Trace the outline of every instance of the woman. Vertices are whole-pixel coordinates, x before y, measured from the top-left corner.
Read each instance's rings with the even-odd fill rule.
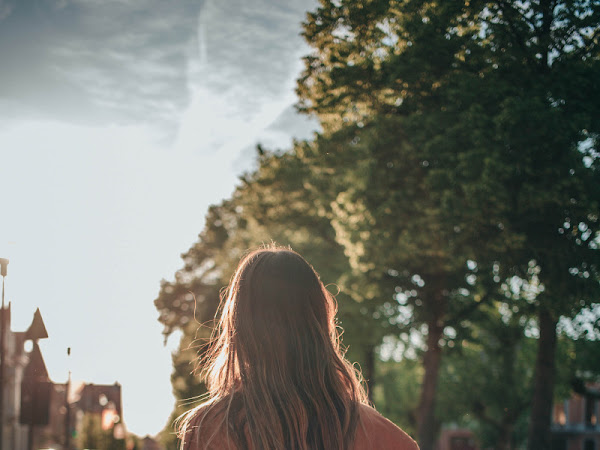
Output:
[[[179,429],[182,450],[224,449],[247,450],[300,450],[311,449],[334,450],[366,449],[381,450],[418,450],[415,442],[399,428],[368,406],[368,400],[359,380],[360,376],[344,358],[339,342],[339,334],[335,324],[336,304],[334,297],[326,290],[315,271],[299,254],[285,248],[267,248],[254,251],[242,259],[221,303],[221,316],[204,364],[209,400],[183,416]]]

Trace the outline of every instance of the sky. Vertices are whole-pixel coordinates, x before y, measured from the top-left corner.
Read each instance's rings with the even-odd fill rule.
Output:
[[[316,6],[315,0],[45,0],[0,0],[0,257],[10,259],[6,281],[6,301],[12,304],[12,330],[23,331],[30,325],[35,309],[39,307],[50,337],[39,343],[52,381],[63,383],[71,371],[73,380],[99,384],[122,384],[124,424],[137,435],[156,434],[165,426],[174,404],[170,383],[171,364],[170,353],[178,343],[175,335],[165,347],[153,300],[158,296],[161,279],[171,279],[182,264],[180,255],[191,246],[202,229],[207,207],[231,195],[240,174],[253,168],[255,145],[260,142],[267,148],[289,148],[293,138],[309,138],[316,127],[315,122],[295,112],[295,80],[302,69],[301,57],[309,52],[299,33],[306,12]]]

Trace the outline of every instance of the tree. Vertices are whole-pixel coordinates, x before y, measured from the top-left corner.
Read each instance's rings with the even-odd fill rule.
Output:
[[[600,4],[592,1],[479,1],[449,2],[376,0],[360,2],[322,0],[319,8],[308,16],[304,35],[315,52],[306,58],[306,68],[298,86],[301,110],[318,115],[327,135],[350,123],[359,127],[388,116],[399,117],[397,139],[422,151],[429,171],[425,183],[433,208],[419,207],[421,228],[429,226],[434,242],[418,241],[435,251],[441,241],[447,250],[451,234],[432,229],[434,224],[448,225],[438,219],[452,219],[452,210],[459,211],[458,227],[471,243],[471,251],[456,245],[458,251],[484,267],[499,261],[511,274],[525,276],[532,262],[541,268],[543,290],[536,299],[540,335],[536,366],[529,445],[533,449],[548,447],[557,317],[572,314],[595,297],[598,287],[598,187],[599,83],[599,64],[598,39]],[[368,244],[361,243],[368,226],[356,228],[352,220],[367,216],[372,223],[381,223],[388,203],[379,190],[380,199],[360,189],[339,199],[339,212],[349,211],[344,227],[351,255],[370,245],[374,249],[398,249],[395,239],[368,239]],[[424,360],[431,368],[429,378],[426,371],[419,417],[419,441],[425,450],[432,447],[435,428],[433,402],[439,358],[436,351]],[[511,238],[502,246],[485,245],[482,252],[472,246],[477,242],[477,228],[492,234],[492,225]],[[442,317],[448,304],[440,295],[458,285],[443,279],[435,301],[426,308]],[[434,349],[443,328],[438,320],[429,322],[429,345]],[[379,274],[399,266],[381,263]],[[425,285],[431,286],[436,278],[429,275]],[[382,253],[372,251],[363,261]],[[396,234],[412,239],[416,233]],[[473,226],[466,234],[460,225]],[[414,171],[423,170],[415,163]]]
[[[315,51],[306,58],[306,69],[298,84],[301,110],[317,115],[325,131],[310,143],[297,143],[289,153],[260,151],[259,169],[247,175],[230,199],[211,209],[201,238],[184,257],[185,265],[173,284],[165,282],[156,303],[167,335],[179,327],[185,334],[176,358],[179,395],[201,389],[201,384],[187,373],[185,349],[195,338],[191,305],[196,305],[201,323],[213,318],[220,286],[224,286],[243,249],[272,240],[293,245],[321,270],[325,279],[338,281],[344,292],[339,296],[342,319],[356,333],[347,335],[360,350],[371,385],[375,374],[375,348],[387,333],[403,334],[409,328],[422,330],[425,342],[423,382],[417,417],[419,442],[424,450],[431,449],[437,428],[434,403],[447,333],[467,333],[477,312],[489,306],[496,288],[491,278],[528,280],[533,270],[538,274],[539,288],[529,302],[525,313],[537,315],[538,342],[529,443],[530,449],[547,448],[551,402],[555,378],[556,324],[561,315],[572,316],[595,300],[598,290],[598,202],[599,78],[598,30],[599,4],[593,1],[469,1],[437,2],[421,0],[322,0],[318,9],[307,17],[304,35]]]
[[[232,201],[224,201],[219,205],[211,206],[207,214],[205,227],[200,234],[198,241],[182,256],[184,267],[176,273],[174,281],[162,280],[159,294],[154,303],[159,313],[159,321],[163,324],[165,340],[177,329],[182,332],[177,350],[172,355],[173,365],[171,381],[176,402],[174,409],[161,435],[161,441],[167,448],[177,450],[177,439],[173,429],[174,420],[196,403],[207,390],[196,372],[197,362],[202,356],[213,326],[213,321],[219,302],[221,288],[227,285],[233,256],[228,253],[227,244],[239,225],[241,220]]]
[[[439,402],[437,411],[440,417],[450,422],[476,423],[480,442],[483,448],[494,448],[500,450],[507,450],[521,447],[527,438],[517,425],[522,425],[528,419],[529,401],[531,397],[533,372],[531,362],[535,355],[535,339],[525,337],[524,331],[529,318],[509,303],[496,300],[480,310],[478,316],[470,330],[470,336],[459,345],[449,351],[442,367]],[[519,312],[513,314],[513,309]]]
[[[402,118],[376,119],[360,127],[345,127],[316,141],[313,153],[304,152],[305,163],[313,168],[314,177],[309,179],[317,190],[334,192],[330,218],[336,231],[336,238],[344,247],[352,269],[350,291],[361,291],[374,317],[384,316],[388,324],[384,334],[399,333],[411,327],[426,327],[426,350],[423,358],[424,376],[417,420],[421,446],[433,445],[437,427],[434,415],[437,379],[441,361],[442,350],[440,343],[448,326],[460,328],[462,322],[489,297],[483,286],[475,287],[475,276],[469,264],[511,240],[510,233],[495,226],[493,213],[475,208],[470,197],[459,191],[471,187],[466,183],[459,188],[443,188],[436,185],[440,176],[451,177],[458,173],[442,164],[443,156],[414,146],[405,133],[410,122]],[[408,321],[398,321],[399,307],[409,308]],[[477,177],[472,183],[479,183],[481,189],[489,189]],[[321,175],[329,172],[332,176],[327,177]],[[413,129],[413,143],[417,132]]]
[[[114,436],[114,431],[112,427],[104,431],[102,424],[101,415],[92,413],[88,413],[83,416],[83,424],[82,433],[78,440],[79,440],[82,448],[95,449],[118,450],[125,450],[126,446],[126,439],[116,439]]]
[[[177,443],[170,424],[206,391],[196,369],[201,358],[212,329],[222,287],[226,286],[239,260],[247,250],[272,242],[291,246],[312,263],[332,292],[337,295],[340,324],[352,331],[344,342],[349,348],[349,359],[363,363],[367,380],[372,384],[374,377],[374,349],[381,339],[374,335],[380,329],[372,324],[372,319],[361,312],[361,305],[347,294],[338,291],[335,284],[349,269],[342,248],[335,239],[335,231],[317,205],[328,203],[315,200],[315,191],[307,190],[304,185],[310,168],[303,166],[295,152],[268,152],[259,147],[259,164],[257,169],[241,177],[241,182],[230,198],[209,209],[205,226],[196,243],[183,255],[184,267],[178,271],[173,282],[163,280],[160,292],[155,304],[160,313],[159,321],[165,326],[164,333],[166,338],[177,329],[182,332],[179,347],[173,356],[174,369],[171,379],[175,396],[178,402],[161,440],[172,448]]]
[[[410,435],[415,435],[416,429],[416,418],[414,413],[418,404],[419,384],[422,377],[422,366],[417,359],[403,357],[398,362],[392,358],[377,363],[377,374],[378,380],[373,397],[378,410],[384,416],[399,426]]]
[[[319,155],[321,143],[318,139],[314,142],[297,142],[289,152],[262,152],[258,169],[254,173],[243,178],[244,184],[238,191],[245,217],[254,224],[252,235],[267,237],[281,243],[290,244],[310,261],[321,274],[322,278],[337,285],[338,317],[345,330],[344,344],[348,347],[350,360],[359,362],[371,394],[375,385],[376,348],[386,334],[390,333],[390,321],[379,303],[372,300],[378,297],[375,290],[379,289],[377,285],[368,285],[364,274],[353,272],[343,246],[336,237],[338,231],[331,219],[335,214],[331,207],[337,192],[329,188],[323,180],[329,176],[324,171],[330,170],[326,165],[310,164],[311,155]]]

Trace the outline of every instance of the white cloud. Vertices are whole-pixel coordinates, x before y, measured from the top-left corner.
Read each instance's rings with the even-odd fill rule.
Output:
[[[36,0],[19,0],[11,14],[6,17],[0,28],[0,57],[4,63],[0,83],[0,101],[9,106],[0,113],[0,119],[28,116],[39,119],[59,119],[77,123],[98,124],[118,123],[123,124],[145,123],[162,128],[164,133],[172,133],[176,127],[174,110],[183,110],[189,100],[185,77],[187,50],[190,41],[196,38],[197,14],[203,2],[181,2],[174,8],[172,3],[160,0],[120,1],[53,1],[40,8]]]
[[[98,383],[123,383],[125,421],[135,433],[156,433],[164,426],[172,407],[169,354],[162,346],[162,337],[152,301],[158,292],[160,278],[169,277],[182,265],[178,255],[192,244],[201,230],[207,206],[231,194],[239,172],[249,168],[250,161],[239,162],[243,150],[259,142],[283,146],[297,131],[306,132],[289,107],[295,102],[294,81],[300,69],[299,56],[306,51],[298,34],[305,9],[313,6],[314,1],[281,2],[274,0],[212,0],[202,9],[202,1],[166,2],[162,0],[57,0],[40,9],[27,8],[40,0],[0,1],[0,12],[17,5],[0,25],[0,151],[3,219],[0,223],[0,256],[11,258],[9,294],[14,303],[14,329],[26,328],[36,305],[41,307],[50,336],[43,349],[52,378],[62,382],[69,367],[76,378]],[[63,353],[68,345],[74,349],[70,364]],[[153,409],[147,409],[148,391],[153,393]],[[164,143],[170,132],[174,142]]]
[[[192,99],[182,118],[175,146],[190,150],[228,152],[239,150],[256,143],[264,137],[273,139],[275,130],[265,131],[269,126],[296,101],[294,93],[295,80],[301,70],[300,57],[307,50],[299,34],[299,8],[311,6],[313,2],[298,2],[295,9],[276,3],[259,0],[249,1],[234,0],[227,2],[207,1],[200,13],[199,34],[199,48],[188,59],[188,83]]]

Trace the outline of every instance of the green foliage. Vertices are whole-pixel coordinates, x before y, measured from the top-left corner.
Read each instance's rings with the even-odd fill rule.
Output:
[[[161,443],[169,449],[176,449],[178,444],[173,423],[179,416],[199,401],[199,397],[207,390],[196,372],[198,361],[202,356],[213,325],[213,320],[219,303],[221,287],[226,286],[231,273],[232,257],[227,252],[230,236],[235,236],[241,219],[231,201],[225,201],[220,205],[211,207],[207,213],[206,225],[195,244],[183,255],[184,267],[177,272],[173,282],[163,280],[158,298],[154,302],[159,312],[159,320],[164,326],[165,341],[176,329],[182,332],[178,348],[172,357],[173,365],[171,381],[176,402],[174,409],[160,437]]]
[[[320,9],[308,15],[304,35],[315,51],[306,60],[306,69],[298,84],[302,110],[317,114],[330,133],[347,122],[361,125],[390,114],[407,119],[397,125],[397,142],[415,147],[422,159],[405,163],[418,173],[420,164],[427,164],[427,189],[420,193],[432,196],[432,205],[442,210],[432,217],[424,216],[426,223],[444,224],[453,210],[471,214],[455,225],[472,224],[473,231],[485,232],[478,238],[488,244],[490,227],[501,227],[505,244],[498,255],[507,256],[503,249],[525,249],[509,266],[529,263],[548,247],[548,237],[553,237],[561,248],[544,260],[543,272],[548,274],[548,282],[566,278],[564,272],[589,258],[588,266],[597,264],[597,251],[585,258],[582,247],[592,242],[598,229],[598,209],[597,144],[600,91],[597,84],[590,85],[589,80],[599,78],[598,41],[600,6],[588,1],[536,2],[444,2],[375,0],[366,2],[322,1]],[[566,219],[573,227],[581,227],[588,240],[579,245],[565,233],[560,237],[556,231]],[[368,198],[370,192],[395,192],[390,182],[385,191],[371,185],[347,197],[346,204]],[[473,234],[463,232],[467,246]],[[384,199],[375,199],[375,205],[385,205]],[[585,96],[580,95],[582,83],[587,88]],[[475,219],[489,216],[489,224]],[[564,255],[572,255],[576,261],[565,260]],[[559,259],[561,267],[552,267]],[[394,177],[393,169],[386,176]]]
[[[418,401],[419,386],[424,372],[421,363],[415,359],[405,358],[399,361],[390,360],[377,362],[377,383],[374,394],[374,401],[379,412],[399,426],[409,434],[414,436],[416,432],[416,420],[415,413]]]
[[[126,439],[116,439],[112,428],[107,430],[102,430],[101,416],[100,414],[88,413],[84,415],[81,436],[78,438],[81,448],[91,449],[114,450],[125,450],[126,446]]]
[[[317,205],[327,205],[326,201],[316,198],[317,193],[305,187],[305,181],[309,176],[308,170],[295,153],[276,153],[261,151],[258,170],[242,177],[240,184],[230,199],[210,208],[205,227],[198,240],[183,257],[185,267],[177,272],[174,282],[162,281],[160,295],[155,301],[166,338],[177,329],[182,332],[179,348],[173,355],[174,370],[172,376],[173,391],[178,402],[161,437],[163,443],[171,447],[175,445],[176,439],[171,425],[178,416],[193,405],[206,390],[197,369],[214,322],[221,291],[228,283],[239,260],[247,250],[272,242],[291,246],[310,261],[332,293],[337,294],[340,325],[353,331],[344,342],[348,349],[348,357],[366,366],[365,359],[379,341],[378,328],[369,325],[370,318],[361,312],[358,302],[346,293],[340,292],[336,284],[342,275],[350,271],[341,246],[335,241],[335,232],[328,219]]]
[[[288,153],[259,150],[259,168],[243,177],[232,197],[211,208],[199,239],[183,257],[184,265],[172,282],[163,281],[156,305],[167,337],[176,329],[184,332],[174,358],[173,388],[177,399],[190,399],[206,391],[192,368],[209,333],[220,294],[245,250],[272,241],[293,247],[311,261],[326,283],[336,283],[341,289],[338,300],[350,358],[361,362],[374,388],[373,397],[383,411],[411,431],[419,420],[427,425],[422,434],[432,440],[436,430],[431,399],[415,414],[417,382],[435,399],[438,366],[442,372],[437,409],[440,420],[459,420],[480,430],[482,442],[501,445],[523,441],[530,397],[552,396],[548,389],[534,390],[535,331],[552,329],[560,316],[573,317],[596,301],[600,292],[599,216],[600,64],[599,40],[600,4],[589,0],[531,1],[322,0],[304,23],[304,36],[314,51],[305,58],[305,69],[298,82],[299,110],[318,116],[324,131],[310,142],[296,143]],[[423,356],[423,368],[411,360],[375,364],[373,350],[389,334],[413,346],[414,356]],[[562,340],[539,349],[596,370],[586,345],[577,340],[572,349]],[[575,373],[558,370],[556,395],[566,395],[567,378],[584,374],[584,368]],[[537,411],[531,422],[547,423]]]
[[[400,291],[411,293],[416,319],[428,317],[429,332],[453,322],[454,311],[465,311],[454,292],[475,290],[461,286],[466,261],[475,260],[482,274],[498,267],[497,278],[528,278],[533,267],[537,268],[540,289],[531,299],[530,311],[538,310],[544,341],[541,345],[537,400],[551,397],[552,373],[544,380],[543,367],[554,358],[554,328],[559,315],[575,315],[580,308],[595,301],[599,293],[598,206],[600,183],[597,175],[600,85],[588,81],[599,79],[600,61],[599,54],[600,4],[591,1],[521,2],[454,1],[450,2],[376,0],[355,2],[323,0],[305,24],[305,37],[314,50],[306,59],[305,71],[298,84],[301,110],[318,115],[328,137],[348,129],[355,135],[341,145],[329,167],[344,167],[355,182],[346,186],[336,198],[335,228],[355,271],[379,273],[380,278],[391,271],[424,281],[423,289],[409,289],[398,279]],[[345,167],[352,144],[367,148],[363,163]],[[535,424],[547,423],[548,406],[535,409]],[[390,116],[395,117],[395,134],[381,125]],[[425,355],[435,379],[435,363]],[[414,156],[406,158],[406,148],[413,148]],[[434,429],[422,433],[428,440]],[[429,346],[437,346],[435,335]],[[476,301],[476,294],[464,297]],[[390,155],[402,157],[398,163]]]
[[[525,436],[514,431],[518,423],[526,420],[531,396],[531,383],[533,376],[533,367],[531,363],[535,357],[536,343],[534,339],[525,337],[524,332],[527,317],[522,314],[511,314],[510,305],[500,302],[493,302],[478,311],[478,317],[472,326],[470,338],[448,353],[443,365],[440,381],[440,393],[437,411],[439,416],[446,422],[470,425],[476,422],[480,440],[484,448],[509,448],[508,445],[518,443],[522,445]]]
[[[382,323],[378,319],[374,319],[363,302],[364,296],[359,290],[346,289],[345,277],[351,271],[342,247],[336,238],[336,231],[331,221],[331,191],[325,190],[323,185],[316,186],[313,182],[321,177],[316,167],[306,163],[305,156],[313,149],[309,143],[295,143],[293,151],[284,153],[263,152],[258,170],[253,174],[243,177],[243,185],[235,192],[248,223],[246,239],[242,244],[252,247],[260,243],[274,241],[282,245],[289,245],[304,256],[316,269],[325,283],[329,285],[332,293],[337,293],[340,325],[351,332],[345,335],[344,343],[348,348],[350,360],[357,361],[364,367],[368,365],[366,360],[374,347],[380,342],[381,336],[375,323]]]

